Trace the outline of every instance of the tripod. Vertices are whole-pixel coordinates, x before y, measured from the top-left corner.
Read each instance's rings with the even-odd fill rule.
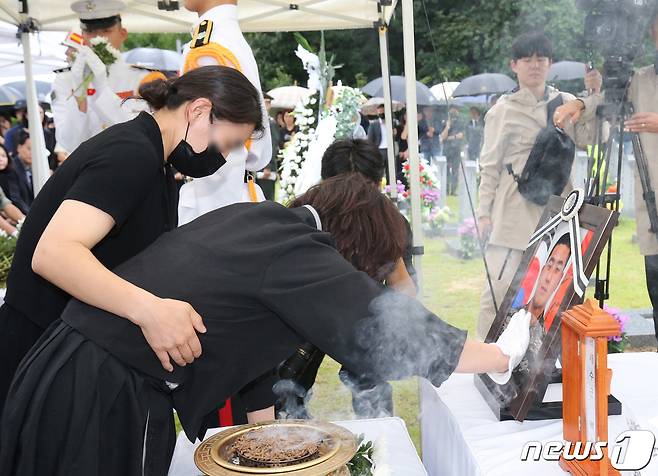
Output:
[[[588,164],[589,173],[586,185],[587,196],[586,201],[591,204],[603,207],[609,207],[613,210],[619,212],[620,207],[622,164],[625,144],[624,137],[624,123],[626,119],[634,114],[634,108],[628,96],[632,75],[628,81],[619,101],[600,105],[597,109],[596,118],[596,134],[595,145],[590,153]],[[646,203],[652,232],[658,232],[658,211],[656,205],[656,200],[648,169],[648,164],[639,135],[633,132],[632,145],[642,189],[642,195]],[[595,273],[595,296],[601,308],[609,297],[613,237],[611,233],[606,248],[606,258],[604,264],[600,258]],[[613,141],[616,132],[618,139],[616,187],[612,193],[605,188],[608,182]],[[603,125],[607,120],[611,125],[611,133],[605,145],[603,139]]]

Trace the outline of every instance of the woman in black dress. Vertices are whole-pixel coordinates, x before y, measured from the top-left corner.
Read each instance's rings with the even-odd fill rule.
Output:
[[[203,314],[207,331],[199,336],[205,352],[191,364],[168,373],[160,366],[138,325],[73,299],[62,314],[62,321],[53,325],[21,364],[9,394],[0,435],[0,473],[4,476],[167,475],[175,439],[172,409],[176,410],[186,435],[192,440],[205,434],[207,416],[215,413],[217,403],[269,372],[304,342],[310,342],[359,375],[370,375],[377,379],[397,379],[419,374],[438,386],[453,372],[511,372],[527,348],[527,339],[507,339],[508,347],[466,340],[466,333],[442,321],[413,298],[383,288],[367,275],[393,267],[404,246],[405,234],[401,216],[394,205],[359,174],[344,174],[312,188],[289,209],[272,202],[234,204],[208,213],[190,223],[164,235],[143,252],[115,269],[116,275],[155,295],[167,295],[190,303]],[[261,400],[253,404],[260,408],[268,402]],[[520,330],[513,322],[506,329]]]
[[[241,73],[227,67],[209,66],[194,70],[170,82],[160,80],[144,85],[140,90],[141,97],[157,111],[153,114],[142,113],[135,119],[109,128],[81,145],[47,182],[32,205],[21,232],[8,280],[5,302],[0,313],[0,410],[18,363],[44,331],[61,313],[71,296],[110,312],[138,326],[165,370],[173,370],[170,358],[180,365],[190,362],[202,352],[196,331],[204,332],[202,319],[188,302],[166,299],[172,296],[154,294],[114,274],[109,270],[143,250],[163,233],[176,227],[178,197],[171,166],[188,175],[198,177],[213,174],[225,161],[219,151],[227,151],[262,129],[259,93]]]

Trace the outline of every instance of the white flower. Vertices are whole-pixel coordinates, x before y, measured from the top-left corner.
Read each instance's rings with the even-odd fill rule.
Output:
[[[317,100],[314,95],[313,97],[311,97],[310,103],[311,105],[315,105],[317,102]]]
[[[117,61],[121,56],[121,52],[108,43],[108,44],[106,47],[107,51],[114,56]]]
[[[108,44],[109,44],[109,40],[105,37],[101,36],[97,36],[95,37],[90,39],[90,41],[89,41],[92,46],[96,46],[103,43]]]

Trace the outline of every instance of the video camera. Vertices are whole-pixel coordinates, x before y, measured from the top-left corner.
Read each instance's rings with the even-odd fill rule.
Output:
[[[576,5],[586,12],[585,27],[585,40],[591,50],[595,50],[601,53],[604,59],[603,71],[605,96],[606,103],[619,103],[624,99],[625,91],[633,71],[633,62],[641,50],[647,35],[649,24],[656,6],[656,0],[576,0]]]

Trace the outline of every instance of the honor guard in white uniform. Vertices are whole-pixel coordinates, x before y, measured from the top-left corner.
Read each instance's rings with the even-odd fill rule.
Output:
[[[123,99],[136,95],[140,84],[163,76],[162,73],[125,63],[120,56],[108,69],[90,48],[73,40],[67,44],[78,50],[70,67],[58,70],[53,87],[53,99],[52,108],[56,126],[56,137],[59,149],[71,153],[83,142],[109,126],[132,119],[140,111],[146,108],[142,101],[131,100],[124,103]],[[127,36],[127,31],[121,25],[120,11],[125,7],[123,2],[116,0],[86,0],[73,2],[71,9],[79,15],[83,40],[87,45],[91,39],[98,36],[107,38],[110,45],[119,50]],[[93,80],[85,92],[81,87],[85,78],[90,72],[94,74]]]
[[[265,200],[262,192],[248,172],[258,172],[270,162],[272,146],[267,113],[263,101],[261,105],[264,117],[263,123],[265,130],[261,136],[232,151],[226,158],[227,162],[214,175],[191,181],[183,186],[180,193],[179,208],[179,225],[182,225],[209,211],[237,202],[258,201]],[[217,64],[232,67],[242,72],[258,90],[262,92],[258,69],[254,56],[240,29],[236,4],[212,5],[216,2],[211,1],[197,2],[207,8],[194,9],[201,15],[193,29],[192,40],[184,49],[184,62],[182,73],[201,66]]]

